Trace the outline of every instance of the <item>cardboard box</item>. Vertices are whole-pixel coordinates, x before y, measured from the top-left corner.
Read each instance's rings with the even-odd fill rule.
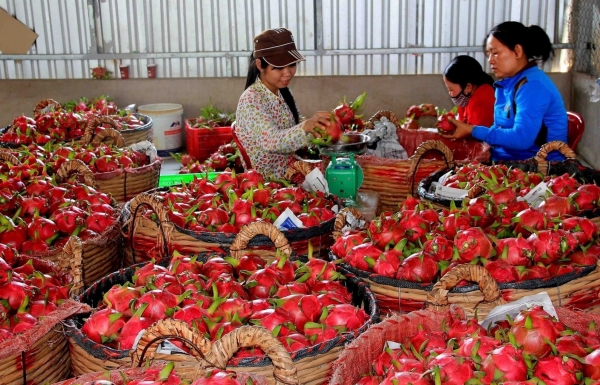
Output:
[[[0,8],[0,49],[1,53],[6,55],[15,54],[26,54],[39,35],[37,34],[24,24],[12,16],[3,9]]]

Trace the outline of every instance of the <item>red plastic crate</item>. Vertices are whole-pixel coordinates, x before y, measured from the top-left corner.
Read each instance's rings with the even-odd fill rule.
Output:
[[[193,156],[199,161],[203,161],[210,157],[218,148],[222,144],[230,143],[233,139],[231,127],[199,128],[192,128],[188,119],[185,121],[186,139],[186,145],[187,153]]]

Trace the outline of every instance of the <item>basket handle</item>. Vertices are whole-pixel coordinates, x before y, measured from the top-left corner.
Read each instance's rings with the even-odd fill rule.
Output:
[[[207,339],[196,329],[191,328],[185,321],[170,319],[161,320],[155,323],[148,328],[140,339],[135,350],[131,352],[132,367],[138,367],[142,365],[146,358],[153,360],[156,354],[158,343],[168,339],[177,339],[184,342],[191,347],[191,356],[199,360],[204,359],[211,349],[212,343]]]
[[[71,298],[81,294],[84,288],[83,275],[83,246],[80,238],[76,236],[71,236],[64,247],[58,258],[58,264],[61,269],[68,271],[72,278],[72,285],[69,291],[69,294]]]
[[[246,347],[259,346],[270,358],[274,366],[273,373],[277,384],[281,385],[284,384],[291,385],[300,384],[297,375],[297,370],[289,354],[280,342],[267,329],[257,326],[241,326],[214,342],[210,351],[207,355],[206,361],[216,363],[211,367],[207,367],[208,370],[215,368],[225,369],[228,361],[240,348]]]
[[[455,165],[452,151],[442,142],[438,140],[427,140],[419,145],[413,155],[409,159],[411,165],[407,174],[411,181],[411,195],[414,195],[414,190],[415,178],[418,167],[423,158],[426,153],[432,150],[437,150],[444,156],[448,169],[453,169]]]
[[[96,146],[98,145],[107,139],[112,139],[113,144],[118,147],[123,147],[125,142],[122,136],[118,130],[119,124],[113,119],[107,116],[100,116],[96,118],[87,126],[82,140],[84,144],[92,144]],[[96,132],[97,127],[103,124],[107,124],[112,126],[104,129],[97,133]]]
[[[78,174],[82,176],[86,185],[93,188],[97,189],[97,186],[93,172],[90,170],[84,162],[78,159],[71,159],[73,160],[68,160],[60,166],[56,173],[59,178],[63,181],[69,178],[70,175],[74,173]]]
[[[339,211],[335,218],[334,227],[332,234],[333,239],[335,240],[342,235],[341,231],[347,223],[346,219],[348,214],[352,214],[356,219],[361,220],[365,219],[363,215],[359,210],[354,207],[346,207]]]
[[[284,175],[284,179],[289,180],[291,181],[294,175],[299,172],[301,175],[305,176],[311,172],[312,170],[311,166],[307,162],[301,161],[295,161],[294,163],[289,166],[288,167]]]
[[[427,299],[428,307],[437,310],[445,310],[448,306],[448,292],[463,280],[474,282],[478,284],[486,302],[495,302],[498,306],[507,302],[501,297],[501,293],[496,281],[483,266],[468,264],[461,264],[453,268],[448,272],[435,284],[430,292],[428,292]]]
[[[21,165],[21,163],[19,159],[8,151],[0,151],[0,160],[9,163],[13,165]]]
[[[381,110],[376,113],[369,119],[365,125],[365,128],[369,129],[373,129],[375,121],[379,121],[381,117],[385,117],[397,127],[395,128],[399,128],[399,121],[397,117],[392,111],[386,110]]]
[[[576,159],[577,157],[576,153],[568,146],[568,144],[561,141],[553,141],[543,144],[535,157],[536,161],[540,162],[541,161],[546,161],[548,154],[553,151],[557,150],[567,158],[570,159]]]
[[[168,216],[167,209],[154,195],[147,193],[141,193],[134,197],[130,202],[130,212],[131,216],[125,225],[129,224],[129,238],[134,265],[135,261],[134,238],[135,228],[141,215],[138,213],[141,207],[148,207],[158,216],[157,223],[158,228],[157,241],[158,247],[163,249],[164,257],[168,256],[168,242],[174,229],[173,225]]]
[[[60,103],[55,100],[51,99],[44,99],[39,102],[35,107],[33,111],[34,115],[35,116],[43,114],[49,111],[50,110],[58,111],[62,109],[62,107]]]
[[[229,251],[231,256],[236,259],[240,259],[244,255],[244,251],[248,245],[249,241],[258,235],[265,235],[271,239],[276,249],[289,257],[292,253],[292,249],[286,237],[277,227],[270,223],[266,222],[253,222],[242,227],[232,243]]]

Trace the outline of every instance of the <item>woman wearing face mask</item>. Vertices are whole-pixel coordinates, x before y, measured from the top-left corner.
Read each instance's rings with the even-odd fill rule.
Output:
[[[467,124],[479,126],[491,126],[494,121],[494,104],[495,100],[494,91],[492,85],[494,81],[490,75],[484,72],[480,63],[475,59],[466,55],[461,55],[454,58],[446,67],[443,74],[443,80],[450,96],[453,102],[458,108],[458,119]]]
[[[522,160],[534,157],[543,144],[555,140],[567,142],[567,114],[561,94],[550,78],[536,64],[545,62],[554,55],[549,37],[541,27],[535,25],[527,27],[518,22],[509,21],[499,24],[491,30],[486,39],[486,51],[491,68],[499,80],[494,83],[496,99],[494,107],[494,124],[489,127],[472,125],[453,120],[457,127],[455,133],[446,137],[459,138],[470,135],[492,146],[492,160]],[[546,157],[550,160],[561,160],[565,157],[557,152],[553,152]]]
[[[302,120],[293,97],[288,87],[296,72],[297,63],[306,59],[297,51],[291,32],[284,28],[265,30],[254,38],[254,50],[251,55],[245,90],[239,100],[236,112],[235,136],[249,159],[251,166],[265,176],[279,178],[283,177],[294,151],[309,145],[311,140],[316,136],[315,127],[326,129],[329,125],[330,112],[318,112],[308,120]]]

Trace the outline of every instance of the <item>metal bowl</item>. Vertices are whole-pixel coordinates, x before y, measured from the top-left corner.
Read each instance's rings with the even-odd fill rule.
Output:
[[[342,152],[357,153],[361,153],[365,151],[370,140],[370,138],[368,135],[356,133],[348,133],[346,134],[342,134],[339,140],[335,143],[325,146],[321,147],[321,152]]]

